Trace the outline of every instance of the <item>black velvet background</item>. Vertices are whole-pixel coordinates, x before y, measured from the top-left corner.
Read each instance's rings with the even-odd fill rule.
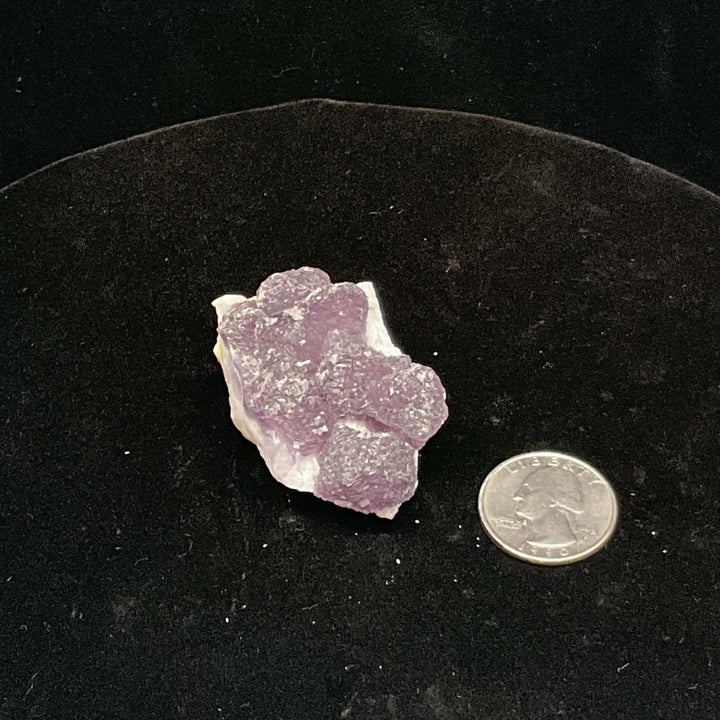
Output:
[[[720,192],[720,4],[713,0],[321,0],[17,0],[0,4],[0,53],[4,74],[0,80],[0,187],[60,157],[149,130],[227,112],[313,97],[479,112],[550,128],[606,144],[675,172],[716,192]]]
[[[4,189],[0,197],[4,263],[2,505],[2,716],[57,718],[598,718],[715,718],[720,674],[718,619],[718,300],[720,201],[708,192],[617,152],[556,134],[480,116],[309,101],[172,128],[72,158]],[[420,490],[392,522],[365,517],[281,487],[230,422],[225,384],[211,352],[214,339],[213,297],[232,290],[251,294],[269,273],[304,264],[322,266],[334,280],[374,280],[396,341],[416,360],[434,366],[447,387],[450,420],[422,452]],[[483,535],[475,506],[480,483],[491,467],[514,453],[545,446],[574,453],[596,465],[614,484],[622,507],[618,531],[606,549],[581,563],[558,568],[535,567],[507,557]]]

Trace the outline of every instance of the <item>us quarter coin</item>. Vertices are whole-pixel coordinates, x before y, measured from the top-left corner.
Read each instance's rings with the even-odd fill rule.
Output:
[[[557,565],[576,562],[598,551],[612,536],[618,522],[618,503],[612,487],[603,475],[584,461],[572,456],[552,451],[537,451],[514,456],[494,468],[483,481],[478,500],[480,517],[485,530],[492,540],[507,553],[519,559],[544,565]]]

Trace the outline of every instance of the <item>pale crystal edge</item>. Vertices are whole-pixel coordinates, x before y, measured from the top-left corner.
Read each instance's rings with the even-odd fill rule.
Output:
[[[247,413],[244,406],[242,384],[232,361],[232,351],[219,335],[213,352],[220,363],[229,391],[229,399],[232,422],[245,438],[257,446],[271,473],[279,482],[293,489],[312,492],[319,472],[318,460],[313,456],[302,456],[294,458],[276,432],[264,430],[260,424]]]
[[[274,431],[266,432],[255,419],[249,416],[244,407],[242,385],[233,365],[231,349],[219,334],[213,351],[222,369],[228,388],[232,422],[245,438],[256,445],[270,472],[277,481],[292,489],[313,493],[319,472],[319,465],[315,456],[293,456],[285,444]],[[386,326],[382,310],[373,283],[368,280],[356,284],[365,294],[368,300],[368,313],[366,325],[366,341],[371,348],[387,356],[402,356],[402,350],[394,343]],[[211,302],[216,310],[219,324],[230,308],[251,298],[238,294],[224,294]],[[393,519],[402,505],[393,505],[373,512],[380,518]],[[415,449],[415,463],[417,467],[419,452]]]
[[[366,341],[371,348],[387,356],[397,356],[403,354],[401,350],[393,341],[388,331],[375,289],[374,284],[369,281],[357,282],[357,286],[365,293],[368,300],[368,314],[366,324]]]

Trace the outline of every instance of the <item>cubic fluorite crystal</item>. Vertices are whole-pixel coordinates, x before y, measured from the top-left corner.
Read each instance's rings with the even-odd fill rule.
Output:
[[[218,337],[214,352],[221,363],[229,391],[232,420],[245,437],[257,445],[273,476],[288,487],[309,492],[343,507],[391,518],[417,488],[418,451],[448,418],[444,389],[433,369],[412,362],[393,343],[386,329],[372,282],[333,284],[327,274],[319,269],[304,267],[271,275],[260,286],[255,297],[224,295],[213,302],[218,314]]]

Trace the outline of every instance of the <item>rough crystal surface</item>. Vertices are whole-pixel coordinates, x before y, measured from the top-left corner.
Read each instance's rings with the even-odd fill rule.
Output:
[[[388,507],[401,504],[413,495],[417,484],[417,452],[396,433],[384,431],[374,431],[359,424],[345,424],[341,421],[334,426],[324,451],[315,493],[321,498],[343,506],[369,513],[379,512]]]
[[[215,350],[227,380],[233,421],[248,439],[257,444],[273,475],[287,486],[312,492],[321,498],[361,512],[393,517],[400,505],[412,496],[417,485],[418,451],[447,419],[444,388],[433,369],[413,362],[394,345],[386,329],[372,283],[333,283],[323,270],[305,267],[271,275],[261,284],[255,298],[226,295],[213,302],[218,312],[218,340]]]

